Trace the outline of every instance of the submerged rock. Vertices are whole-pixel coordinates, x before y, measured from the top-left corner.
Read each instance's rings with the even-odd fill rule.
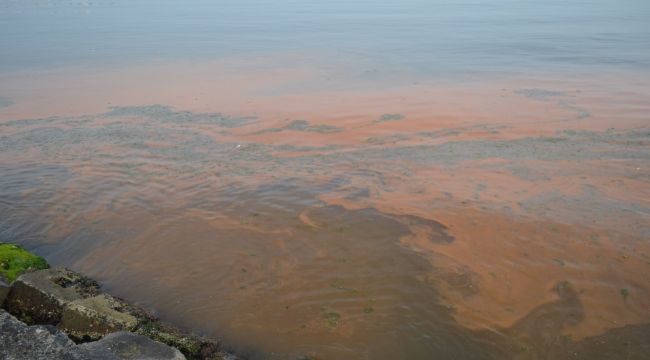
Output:
[[[162,360],[185,360],[185,356],[178,350],[159,342],[152,340],[147,337],[127,332],[115,332],[95,342],[87,343],[80,345],[81,348],[87,350],[91,353],[110,353],[119,359],[147,360],[151,359]]]

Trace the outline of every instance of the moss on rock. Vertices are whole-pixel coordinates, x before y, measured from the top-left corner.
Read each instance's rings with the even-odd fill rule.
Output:
[[[47,269],[49,266],[44,259],[31,253],[19,246],[11,244],[0,243],[0,274],[10,282],[14,280],[23,273],[29,270],[36,270]]]

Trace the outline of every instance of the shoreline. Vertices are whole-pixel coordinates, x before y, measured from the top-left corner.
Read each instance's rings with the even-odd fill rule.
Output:
[[[64,267],[50,268],[44,259],[31,253],[20,246],[6,243],[0,243],[0,303],[2,307],[0,311],[0,353],[12,359],[26,359],[45,356],[49,359],[140,359],[237,360],[243,358],[223,349],[219,340],[186,332],[160,320],[146,309],[104,292],[98,282],[84,275]]]

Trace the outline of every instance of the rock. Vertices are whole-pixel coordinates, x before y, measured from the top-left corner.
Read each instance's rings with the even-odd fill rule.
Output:
[[[110,352],[120,359],[147,360],[185,360],[185,356],[176,349],[159,342],[152,340],[147,337],[127,332],[116,332],[106,336],[99,341],[78,345],[83,349],[87,350],[91,353],[101,353]]]
[[[91,354],[89,351],[79,348],[62,332],[51,326],[45,326],[39,325],[33,326],[29,326],[15,318],[4,310],[0,310],[0,358],[7,360],[28,360],[37,359],[60,360],[88,360],[92,359],[111,360],[117,360],[113,354],[100,351]]]
[[[135,333],[146,336],[157,341],[161,342],[179,349],[188,359],[222,359],[221,352],[219,352],[219,343],[209,338],[186,334],[175,328],[154,321],[142,324],[135,331]]]
[[[46,324],[55,325],[60,321],[64,309],[69,303],[99,294],[99,286],[95,281],[64,268],[53,268],[23,274],[12,283],[11,289],[4,305],[9,312],[28,324]]]
[[[10,290],[10,286],[2,279],[0,279],[0,306],[2,306]]]
[[[212,339],[188,334],[170,326],[161,323],[144,309],[127,303],[120,299],[100,292],[99,286],[95,281],[64,268],[52,268],[23,274],[13,282],[4,306],[9,312],[28,324],[53,325],[78,343],[98,340],[117,331],[129,331],[176,348],[189,359],[213,360],[236,359],[236,357],[220,351],[218,342]]]
[[[30,327],[3,310],[0,310],[0,358],[7,360],[31,360],[36,359],[61,360],[185,360],[184,356],[178,350],[140,335],[126,332],[118,332],[107,335],[100,341],[77,345],[61,331],[52,326],[35,325]]]
[[[127,311],[132,308],[121,300],[106,294],[99,294],[99,286],[95,281],[64,268],[55,268],[23,274],[13,283],[8,298],[6,306],[10,312],[29,324],[44,324],[55,325],[69,335],[73,340],[80,342],[96,340],[109,333],[125,330],[132,330],[138,325],[138,320]]]
[[[78,342],[92,341],[100,339],[104,335],[118,331],[126,330],[129,331],[134,329],[138,325],[138,320],[130,314],[118,311],[126,305],[122,301],[109,295],[101,294],[100,295],[84,299],[75,300],[67,304],[63,310],[60,323],[56,326],[65,332],[73,339]]]

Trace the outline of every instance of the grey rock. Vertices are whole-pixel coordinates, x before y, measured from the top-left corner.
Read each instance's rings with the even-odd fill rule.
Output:
[[[89,351],[91,353],[103,353],[110,352],[120,359],[147,360],[185,360],[185,356],[181,352],[176,349],[159,342],[152,340],[147,337],[127,332],[116,332],[106,336],[98,341],[79,345],[79,347]]]
[[[102,294],[88,298],[76,300],[66,304],[62,312],[61,320],[57,327],[65,332],[77,342],[99,340],[104,335],[118,331],[126,330],[131,332],[138,324],[138,320],[132,315],[126,312],[121,312],[127,306],[123,301],[106,294]]]
[[[62,332],[53,326],[36,325],[30,326],[20,321],[5,311],[0,309],[0,358],[6,360],[32,360],[37,359],[62,360],[185,360],[184,356],[178,350],[140,335],[126,332],[118,332],[107,335],[99,341],[77,345]]]
[[[23,274],[13,282],[4,306],[10,313],[29,325],[51,325],[69,336],[68,341],[72,340],[79,343],[99,340],[111,333],[123,331],[131,331],[139,336],[143,336],[172,349],[191,358],[202,359],[228,359],[230,355],[219,350],[219,342],[213,339],[185,333],[173,327],[161,323],[145,310],[129,304],[118,298],[100,292],[99,286],[95,281],[65,268],[53,268]],[[86,352],[93,347],[84,347]],[[134,345],[141,344],[139,340]]]
[[[29,326],[22,322],[3,310],[0,310],[0,358],[7,360],[30,360],[37,359],[60,360],[82,360],[91,359],[112,360],[116,359],[113,354],[100,351],[92,354],[84,349],[79,349],[64,333],[51,326],[45,326],[39,325],[33,326]]]
[[[106,294],[99,293],[99,285],[94,281],[84,276],[64,268],[54,268],[23,274],[13,283],[6,306],[10,313],[29,324],[44,324],[55,325],[62,330],[75,341],[80,342],[97,340],[109,333],[125,330],[129,331],[134,329],[138,324],[138,319],[130,313],[132,307],[121,300]]]
[[[11,289],[4,305],[9,312],[28,324],[45,324],[56,325],[61,319],[63,311],[69,303],[99,294],[99,286],[95,281],[64,268],[52,268],[23,274],[12,283]]]

